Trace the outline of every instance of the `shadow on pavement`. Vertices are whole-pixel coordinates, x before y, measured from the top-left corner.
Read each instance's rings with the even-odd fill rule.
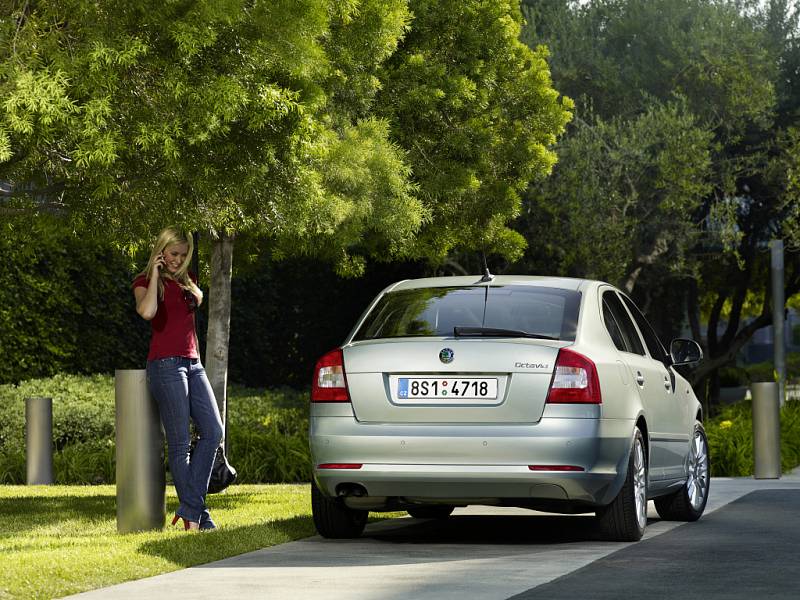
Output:
[[[211,532],[189,533],[180,536],[144,542],[137,549],[141,553],[160,557],[182,567],[195,566],[206,561],[217,561],[235,555],[313,535],[315,531],[310,517],[293,517],[291,518],[237,527],[225,527]]]
[[[405,526],[372,533],[369,530],[361,537],[388,543],[417,544],[498,544],[502,545],[531,544],[543,545],[589,541],[599,539],[593,516],[579,516],[521,515],[505,516],[455,515],[446,519],[434,520],[406,519]]]
[[[445,520],[395,519],[372,524],[358,539],[328,540],[317,536],[263,551],[246,554],[224,561],[202,565],[201,568],[300,568],[305,567],[334,568],[438,563],[474,559],[515,559],[549,551],[555,546],[599,540],[592,516],[520,515],[455,515]],[[180,564],[187,564],[181,549],[170,542],[144,544],[142,551],[154,553]],[[223,544],[226,540],[217,536],[241,536],[243,527],[207,535],[210,545],[215,537]],[[297,522],[276,522],[269,525],[276,529],[291,528],[306,520],[298,518]]]

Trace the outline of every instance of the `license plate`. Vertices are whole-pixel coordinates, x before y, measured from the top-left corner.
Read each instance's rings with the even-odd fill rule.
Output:
[[[397,381],[397,396],[398,401],[409,400],[445,400],[455,402],[462,400],[493,400],[497,398],[498,390],[498,378],[433,378],[411,377],[400,377]]]

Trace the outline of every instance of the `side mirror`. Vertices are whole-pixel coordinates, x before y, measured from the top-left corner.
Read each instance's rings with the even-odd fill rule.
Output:
[[[693,340],[679,338],[672,340],[670,347],[670,354],[673,366],[678,366],[687,365],[699,362],[703,357],[703,353],[699,344]]]

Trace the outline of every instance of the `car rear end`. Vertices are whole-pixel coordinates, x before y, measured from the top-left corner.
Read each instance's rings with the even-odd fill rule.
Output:
[[[576,345],[582,300],[580,280],[498,277],[488,283],[469,278],[445,278],[402,283],[381,293],[343,346],[325,355],[317,365],[312,393],[310,436],[316,486],[323,495],[339,499],[353,509],[380,510],[439,503],[453,505],[484,504],[515,505],[564,512],[581,512],[611,502],[625,479],[620,464],[629,451],[631,428],[625,419],[601,419],[602,396],[597,367]]]

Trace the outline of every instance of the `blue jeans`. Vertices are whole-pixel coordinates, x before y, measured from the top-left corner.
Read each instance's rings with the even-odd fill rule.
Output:
[[[158,405],[167,440],[169,465],[180,504],[175,514],[187,520],[197,522],[211,522],[205,501],[215,454],[223,435],[223,428],[215,397],[200,360],[181,357],[168,357],[147,362],[147,379],[150,390]],[[190,416],[199,434],[199,439],[190,457]]]

